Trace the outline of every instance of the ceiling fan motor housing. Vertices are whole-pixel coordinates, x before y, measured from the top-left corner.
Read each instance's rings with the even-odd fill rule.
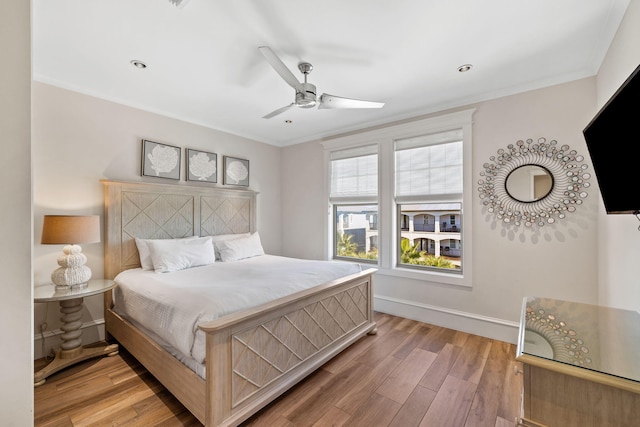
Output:
[[[316,93],[316,86],[312,84],[308,83],[302,83],[301,85],[303,90],[296,92],[296,99],[295,103],[297,107],[304,108],[311,108],[315,106],[317,102]]]

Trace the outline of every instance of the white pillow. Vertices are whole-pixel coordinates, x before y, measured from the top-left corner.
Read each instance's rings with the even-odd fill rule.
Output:
[[[215,260],[215,256],[211,236],[188,239],[174,239],[154,240],[147,242],[150,250],[153,263],[156,272],[163,273],[177,271],[189,268],[194,267],[212,264]]]
[[[213,240],[214,248],[215,249],[216,261],[221,259],[220,255],[219,244],[224,241],[233,240],[244,237],[247,237],[251,235],[251,233],[243,233],[239,234],[228,234],[212,236]]]
[[[141,266],[143,270],[154,270],[154,267],[150,251],[148,246],[148,242],[155,240],[168,240],[166,239],[147,239],[135,238],[136,246],[138,250],[140,261]],[[198,236],[189,236],[189,237],[174,239],[168,239],[171,240],[178,240],[191,239],[198,238]]]
[[[263,255],[265,254],[260,240],[259,234],[257,232],[249,236],[236,239],[222,241],[218,243],[221,259],[224,262],[234,261],[247,258]]]

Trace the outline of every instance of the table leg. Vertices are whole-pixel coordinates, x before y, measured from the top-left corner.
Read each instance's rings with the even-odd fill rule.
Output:
[[[76,298],[72,299],[59,301],[62,325],[60,329],[63,331],[61,349],[56,352],[54,360],[34,375],[34,386],[38,386],[44,384],[48,376],[78,362],[103,355],[112,356],[118,353],[118,344],[113,344],[104,346],[92,347],[82,347],[81,330],[81,313],[83,302],[83,298]]]

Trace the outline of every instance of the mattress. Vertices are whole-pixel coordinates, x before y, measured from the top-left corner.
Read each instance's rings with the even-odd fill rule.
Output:
[[[197,363],[204,363],[206,347],[205,333],[199,329],[198,325],[232,313],[247,309],[363,270],[360,264],[350,262],[305,260],[269,255],[263,255],[234,262],[216,262],[210,265],[168,273],[158,273],[137,268],[124,271],[116,276],[115,281],[117,285],[113,292],[115,312],[159,338],[162,344],[173,353],[180,353],[187,358],[191,358]]]

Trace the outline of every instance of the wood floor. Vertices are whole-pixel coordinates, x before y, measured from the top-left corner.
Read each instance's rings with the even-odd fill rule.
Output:
[[[378,335],[364,337],[243,424],[243,427],[342,426],[354,427],[359,426],[499,427],[514,426],[519,409],[522,375],[516,375],[515,345],[376,312]],[[52,375],[43,386],[34,389],[35,406],[34,423],[36,427],[65,426],[201,426],[199,422],[140,365],[132,356],[122,349],[119,355],[87,361]],[[45,362],[36,361],[36,369]]]

